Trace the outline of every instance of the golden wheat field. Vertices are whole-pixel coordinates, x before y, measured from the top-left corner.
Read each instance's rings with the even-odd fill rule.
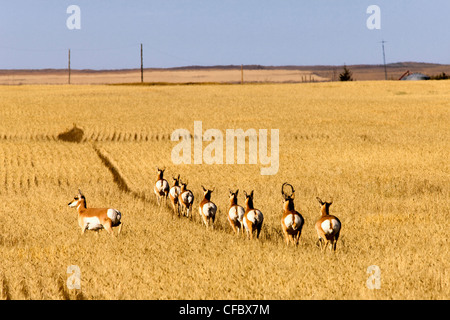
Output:
[[[450,299],[450,246],[447,227],[450,216],[450,83],[446,81],[410,82],[377,82],[282,84],[139,86],[38,86],[0,86],[0,298],[5,299],[270,299],[276,300],[329,299]],[[194,133],[194,121],[202,121],[203,131],[213,128],[225,133],[227,129],[279,129],[279,171],[273,175],[260,175],[261,164],[173,164],[170,151],[178,144],[170,139],[172,131],[182,128]],[[251,240],[233,234],[227,220],[229,189],[240,188],[239,204],[244,202],[243,191],[254,191],[255,206],[264,213],[264,222],[260,238]],[[173,175],[180,174],[194,194],[194,219],[173,217],[169,205],[158,207],[153,192],[157,166],[166,168],[165,177],[170,183]],[[114,207],[122,212],[123,231],[114,239],[104,231],[80,233],[76,210],[67,206],[79,189],[86,195],[88,207]],[[287,181],[296,189],[295,206],[305,219],[299,247],[285,246],[280,223],[282,206],[281,185]],[[321,214],[317,196],[325,200],[334,199],[329,211],[342,221],[342,229],[336,252],[321,252],[317,246],[314,224]],[[201,185],[214,190],[212,197],[218,208],[215,229],[207,229],[200,222],[197,208],[202,196]],[[85,132],[79,143],[60,141],[57,135],[71,129],[74,123]],[[79,268],[80,289],[70,289],[67,280],[73,275],[67,270],[71,265]],[[367,286],[373,264],[380,270],[378,290]]]

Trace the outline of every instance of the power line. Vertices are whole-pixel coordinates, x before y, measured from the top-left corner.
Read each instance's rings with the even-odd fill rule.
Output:
[[[384,66],[385,76],[385,80],[387,80],[387,70],[386,63],[385,54],[385,50],[384,43],[388,42],[384,40],[381,41],[382,45],[383,59]]]

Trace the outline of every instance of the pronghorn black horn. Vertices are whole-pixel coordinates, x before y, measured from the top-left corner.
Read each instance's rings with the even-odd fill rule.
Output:
[[[284,186],[288,183],[286,182],[282,184],[281,192],[283,196],[284,194],[285,196],[284,190]]]
[[[286,182],[284,184],[283,182],[282,189],[282,195],[286,197],[287,198],[288,198],[292,197],[295,192],[295,191],[292,185]],[[291,192],[290,194],[286,194],[284,191],[284,187],[286,186],[289,186],[291,188]]]

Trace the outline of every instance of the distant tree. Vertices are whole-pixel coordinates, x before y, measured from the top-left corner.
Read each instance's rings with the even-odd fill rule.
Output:
[[[339,74],[339,80],[342,81],[353,81],[352,74],[352,72],[348,69],[346,65],[344,65],[344,69],[342,73]]]
[[[443,80],[450,79],[450,76],[448,75],[444,72],[443,72],[440,74],[431,76],[431,79],[436,80]]]

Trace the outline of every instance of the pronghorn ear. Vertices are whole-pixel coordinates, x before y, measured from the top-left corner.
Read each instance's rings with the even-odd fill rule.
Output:
[[[83,195],[80,189],[78,189],[78,190],[80,196]]]
[[[295,192],[293,193],[292,194],[290,198],[293,200],[295,199]]]
[[[239,191],[239,189],[237,189],[236,193],[236,197],[238,195]]]
[[[202,184],[201,186],[203,190],[203,191],[207,191],[207,190]]]
[[[243,192],[245,197],[247,197],[248,196],[245,190]]]
[[[321,205],[323,205],[324,204],[322,200],[318,197],[316,197],[316,198]]]
[[[213,187],[213,190],[212,188],[211,193],[215,191],[215,187]]]

